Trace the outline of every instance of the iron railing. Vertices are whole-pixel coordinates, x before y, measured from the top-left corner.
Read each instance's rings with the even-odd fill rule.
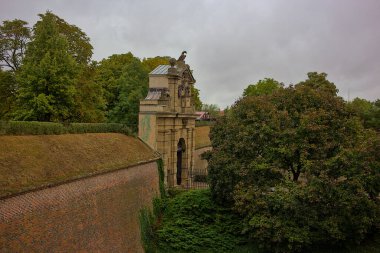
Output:
[[[188,189],[206,189],[209,187],[208,180],[207,181],[208,174],[207,169],[191,169],[189,173],[189,178]]]

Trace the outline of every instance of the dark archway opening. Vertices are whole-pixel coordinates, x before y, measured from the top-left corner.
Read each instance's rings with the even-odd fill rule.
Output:
[[[176,176],[177,180],[177,185],[181,185],[182,181],[182,177],[183,159],[185,154],[184,153],[186,149],[185,140],[182,138],[181,138],[178,143],[177,146],[177,172]]]

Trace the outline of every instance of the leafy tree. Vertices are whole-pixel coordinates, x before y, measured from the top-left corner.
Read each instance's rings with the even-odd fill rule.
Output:
[[[44,15],[40,15],[41,19],[34,27],[34,34],[33,41],[29,43],[25,56],[24,63],[19,73],[18,78],[20,86],[18,97],[18,109],[15,114],[15,119],[24,120],[53,121],[64,121],[70,119],[74,108],[75,86],[75,80],[77,76],[77,64],[72,56],[68,53],[69,49],[68,43],[66,38],[59,34],[58,28],[55,22],[55,15],[47,11]]]
[[[98,64],[94,81],[98,84],[103,88],[104,92],[104,99],[105,97],[107,111],[111,111],[115,106],[119,97],[120,91],[120,84],[119,80],[123,74],[125,66],[132,62],[134,58],[133,54],[129,52],[129,53],[125,54],[121,54],[117,55],[115,54],[103,60]]]
[[[93,48],[90,42],[90,38],[79,28],[77,26],[68,24],[65,20],[59,17],[51,12],[47,12],[46,14],[40,14],[39,16],[43,19],[46,15],[50,15],[56,25],[59,33],[61,36],[65,37],[68,43],[68,50],[77,63],[82,64],[86,64],[90,63],[93,52],[92,53]],[[37,22],[37,26],[39,22],[43,20]]]
[[[279,89],[283,87],[283,84],[282,84],[275,80],[271,78],[265,78],[264,80],[260,80],[255,84],[250,84],[245,90],[244,88],[243,96],[251,96],[266,95],[270,94]]]
[[[214,119],[219,117],[220,115],[220,109],[218,105],[214,104],[202,104],[202,111],[208,112],[211,118]]]
[[[0,69],[0,119],[8,119],[11,117],[11,113],[14,108],[16,97],[17,86],[16,82],[15,75],[12,71],[4,71]]]
[[[308,79],[296,85],[277,90],[269,94],[242,97],[230,110],[226,116],[219,119],[210,132],[213,149],[209,162],[209,177],[213,196],[219,203],[231,203],[244,220],[242,231],[259,242],[266,250],[281,251],[299,251],[317,244],[338,245],[350,241],[360,242],[379,222],[379,203],[377,199],[380,189],[380,158],[376,153],[379,148],[379,140],[375,133],[364,129],[357,117],[354,117],[342,98],[338,97],[335,85],[326,79],[327,75],[313,72],[308,74]]]
[[[13,71],[18,70],[21,65],[24,56],[27,43],[30,40],[31,34],[26,21],[15,19],[16,20],[8,21],[10,20],[3,21],[3,25],[0,26],[0,68],[5,66],[9,68]]]
[[[117,80],[117,85],[119,92],[118,97],[114,104],[114,106],[109,112],[108,116],[108,120],[111,122],[123,123],[129,125],[132,130],[137,131],[138,120],[139,104],[140,100],[146,96],[148,88],[148,76],[146,70],[138,58],[133,57],[130,62],[125,65],[122,71],[122,76]]]
[[[75,109],[73,121],[78,122],[89,122],[87,123],[104,122],[105,120],[105,114],[106,104],[104,99],[103,90],[102,86],[99,83],[95,82],[96,68],[96,64],[95,62],[90,65],[82,67],[78,78],[75,84],[76,90],[75,99],[75,103],[76,107]]]

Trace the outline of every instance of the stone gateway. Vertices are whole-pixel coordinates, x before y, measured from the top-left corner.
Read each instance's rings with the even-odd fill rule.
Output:
[[[178,60],[170,59],[170,65],[160,65],[149,74],[149,90],[145,99],[140,101],[139,126],[139,137],[151,147],[160,153],[164,162],[165,184],[169,187],[173,187],[177,186],[190,188],[192,183],[189,176],[190,171],[193,169],[194,159],[195,139],[195,121],[196,117],[192,93],[192,89],[195,82],[190,66],[185,63],[186,51],[184,51]]]

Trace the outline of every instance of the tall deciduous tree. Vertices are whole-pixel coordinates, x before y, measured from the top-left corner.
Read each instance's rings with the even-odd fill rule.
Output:
[[[66,38],[59,34],[58,28],[55,19],[55,15],[47,11],[44,15],[40,15],[41,19],[34,27],[34,36],[33,41],[29,43],[26,53],[23,65],[18,76],[20,87],[18,98],[18,104],[19,108],[15,114],[15,118],[21,120],[56,121],[62,121],[69,120],[72,116],[72,112],[74,108],[75,85],[75,80],[77,76],[77,69],[78,65],[72,56],[69,52],[69,46]]]
[[[14,71],[18,70],[21,65],[25,52],[27,43],[30,39],[31,35],[30,30],[27,26],[28,23],[26,21],[15,19],[16,20],[8,21],[10,20],[3,21],[3,25],[0,26],[0,67],[7,67]]]
[[[118,97],[113,108],[108,113],[108,121],[113,122],[123,123],[129,125],[132,130],[137,131],[138,120],[139,104],[140,100],[146,96],[148,88],[148,77],[146,69],[143,66],[138,58],[133,58],[130,62],[125,65],[123,69],[123,73],[118,81],[118,87],[119,91]]]

